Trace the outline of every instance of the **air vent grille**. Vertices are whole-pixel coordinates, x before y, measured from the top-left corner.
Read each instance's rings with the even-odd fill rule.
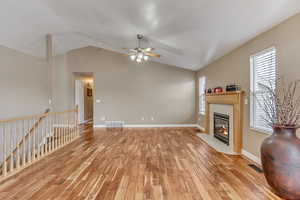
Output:
[[[123,128],[124,124],[124,121],[107,121],[105,122],[106,128]]]

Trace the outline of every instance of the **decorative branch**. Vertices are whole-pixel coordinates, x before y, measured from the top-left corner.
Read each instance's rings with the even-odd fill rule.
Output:
[[[270,81],[265,81],[269,84],[258,83],[260,92],[254,95],[258,104],[262,109],[264,113],[264,116],[261,116],[262,120],[264,121],[267,126],[272,127],[278,126],[285,127],[295,127],[299,126],[300,122],[300,96],[297,97],[298,88],[300,80],[292,81],[286,86],[284,79],[278,78],[274,84]]]

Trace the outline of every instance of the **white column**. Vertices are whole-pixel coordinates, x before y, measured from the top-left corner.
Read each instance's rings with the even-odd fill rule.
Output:
[[[48,65],[48,94],[49,106],[52,107],[53,95],[53,78],[54,60],[55,53],[54,50],[53,37],[51,34],[47,34],[46,37],[46,58]]]

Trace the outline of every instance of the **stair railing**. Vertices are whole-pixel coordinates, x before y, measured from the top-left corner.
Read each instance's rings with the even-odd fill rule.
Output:
[[[78,115],[78,106],[76,109],[64,111],[65,112],[50,112],[48,110],[43,114],[5,120],[0,120],[0,181],[29,166],[47,155],[71,142],[79,136]]]

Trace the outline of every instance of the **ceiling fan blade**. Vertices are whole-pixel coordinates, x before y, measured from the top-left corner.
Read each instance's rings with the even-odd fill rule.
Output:
[[[145,54],[149,56],[154,57],[160,58],[161,56],[161,55],[151,52],[146,52]]]
[[[162,49],[171,53],[179,55],[184,55],[184,52],[181,50],[177,48],[173,47],[169,45],[159,41],[159,40],[153,38],[147,37],[145,38],[144,36],[144,40],[148,42],[149,44],[149,46],[155,46],[157,48]]]
[[[131,52],[137,52],[137,50],[136,49],[122,48],[122,50],[125,50]]]
[[[155,49],[150,47],[148,48],[144,48],[144,50],[145,52],[149,52],[155,50]]]

